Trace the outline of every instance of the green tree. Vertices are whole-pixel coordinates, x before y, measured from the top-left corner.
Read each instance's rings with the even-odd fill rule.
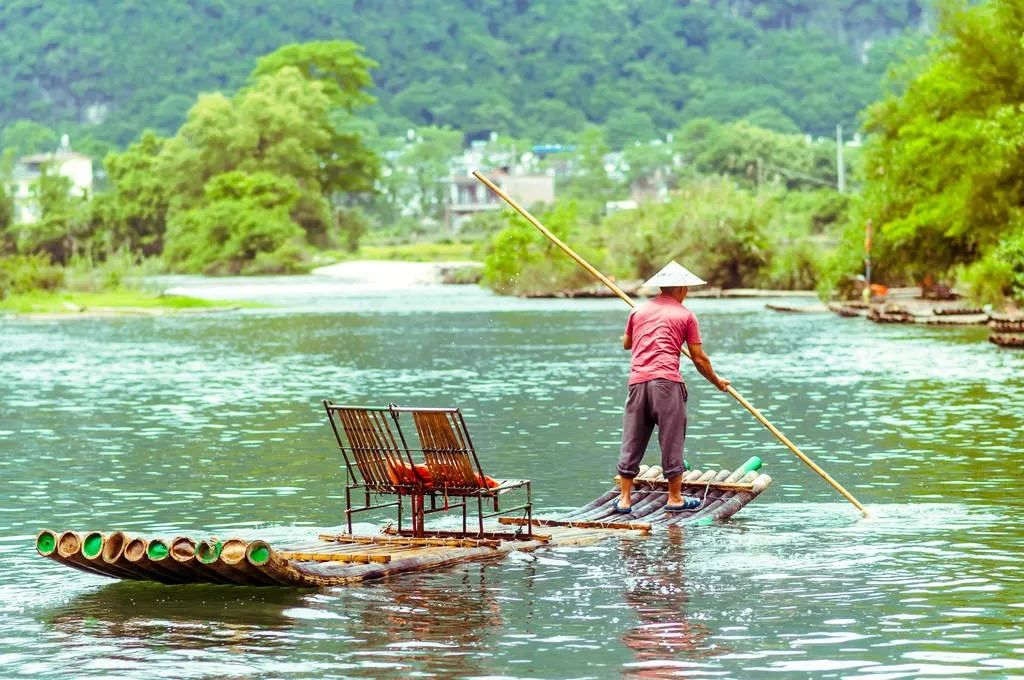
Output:
[[[954,265],[970,264],[996,252],[1011,253],[1024,224],[1024,157],[1019,153],[1024,144],[1024,79],[1020,65],[1024,62],[1024,8],[1015,0],[990,0],[984,3],[946,2],[941,6],[939,34],[927,56],[910,63],[885,99],[868,110],[865,123],[870,136],[865,155],[865,184],[863,212],[873,219],[877,229],[876,254],[880,266],[894,277],[907,276],[914,280],[947,274]]]
[[[52,128],[31,120],[18,120],[5,127],[0,135],[0,149],[7,150],[12,150],[15,157],[34,153],[51,152],[58,146],[59,136]]]
[[[92,204],[92,212],[99,226],[98,238],[102,240],[105,252],[123,249],[146,256],[156,255],[162,251],[169,201],[167,186],[159,171],[157,161],[167,141],[148,131],[138,141],[123,152],[109,154],[103,162],[112,189],[95,197]]]
[[[296,68],[308,81],[320,83],[323,91],[334,107],[350,112],[374,102],[374,98],[365,91],[374,85],[369,71],[379,65],[364,55],[364,48],[352,41],[330,41],[317,41],[286,45],[259,59],[256,67],[250,75],[250,80],[254,83],[264,76],[271,75],[285,68]]]
[[[293,262],[294,242],[302,238],[302,230],[290,217],[290,211],[301,195],[296,181],[264,172],[250,173],[231,171],[212,178],[207,184],[200,205],[174,214],[168,225],[165,258],[173,266],[183,271],[220,274],[263,273],[269,270],[288,270]],[[284,265],[271,267],[270,263],[277,261]]]
[[[41,175],[32,187],[33,199],[38,203],[40,215],[39,219],[33,223],[15,225],[16,243],[18,251],[23,254],[46,253],[55,263],[64,264],[76,254],[80,254],[87,249],[91,232],[91,226],[88,216],[88,197],[73,195],[71,180],[44,166]]]
[[[393,177],[387,186],[392,189],[397,189],[396,200],[402,204],[416,206],[420,215],[437,219],[442,218],[446,187],[441,180],[449,175],[449,162],[462,149],[463,133],[451,129],[439,127],[424,127],[416,130],[413,139],[406,144],[393,168]]]
[[[573,173],[561,183],[560,189],[567,198],[585,202],[601,204],[613,198],[617,187],[616,183],[608,174],[605,164],[605,157],[610,151],[603,129],[597,126],[588,126],[575,138],[575,149],[570,152],[562,152],[570,156],[573,167]]]
[[[298,191],[294,201],[289,202],[290,220],[302,227],[309,243],[325,247],[339,227],[337,215],[347,192],[369,191],[379,171],[376,155],[364,144],[361,132],[347,120],[335,117],[340,112],[348,116],[348,109],[357,105],[358,92],[351,94],[337,63],[332,71],[287,65],[271,68],[273,61],[261,62],[262,75],[255,75],[252,83],[232,98],[219,94],[204,95],[197,101],[178,133],[163,145],[156,162],[156,172],[167,184],[171,220],[200,203],[211,203],[207,185],[212,179],[230,172],[275,176]],[[192,218],[177,220],[179,238],[182,225],[199,224]],[[188,257],[171,259],[195,269],[195,262]],[[321,56],[332,44],[319,45]],[[347,241],[358,231],[346,230]],[[361,76],[354,82],[365,82]]]

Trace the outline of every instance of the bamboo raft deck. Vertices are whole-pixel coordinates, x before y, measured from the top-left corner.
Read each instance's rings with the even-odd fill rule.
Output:
[[[175,584],[203,583],[260,586],[324,587],[341,586],[408,573],[439,570],[460,563],[500,559],[513,552],[529,552],[551,546],[582,546],[617,536],[643,536],[657,530],[726,520],[760,495],[771,483],[771,478],[749,462],[735,471],[691,471],[684,474],[683,493],[702,499],[700,507],[681,512],[665,512],[666,484],[657,467],[643,469],[635,481],[631,515],[617,514],[613,506],[620,492],[615,487],[584,506],[555,517],[501,517],[483,533],[429,530],[421,537],[402,535],[387,527],[377,535],[321,534],[317,542],[272,546],[264,540],[177,537],[144,539],[118,530],[110,533],[42,530],[36,537],[36,551],[42,556],[75,569],[112,578]],[[524,528],[531,523],[534,534],[509,537],[509,526]]]

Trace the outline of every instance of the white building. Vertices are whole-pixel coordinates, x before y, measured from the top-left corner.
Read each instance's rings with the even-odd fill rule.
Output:
[[[450,230],[457,232],[464,221],[481,211],[501,210],[505,206],[501,199],[471,175],[457,176],[446,178],[445,213],[446,221]],[[538,204],[553,204],[555,197],[555,177],[543,174],[513,175],[503,171],[484,172],[495,184],[521,205],[528,207]]]
[[[61,145],[56,152],[29,155],[20,158],[13,169],[11,187],[11,192],[14,204],[14,222],[22,224],[33,224],[41,218],[41,209],[36,195],[38,182],[44,170],[67,178],[71,184],[70,193],[74,196],[82,197],[91,193],[93,186],[93,168],[92,159],[86,155],[71,151],[67,136],[62,137]]]

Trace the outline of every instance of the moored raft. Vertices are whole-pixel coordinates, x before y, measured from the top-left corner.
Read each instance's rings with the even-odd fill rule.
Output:
[[[117,531],[111,533],[41,530],[34,544],[39,555],[84,572],[120,579],[153,581],[167,585],[197,583],[267,586],[320,587],[339,586],[415,572],[439,570],[460,563],[500,559],[513,552],[529,552],[546,547],[584,545],[616,536],[645,536],[654,530],[676,526],[707,524],[728,519],[770,486],[771,478],[760,472],[760,460],[754,457],[736,471],[688,471],[684,476],[683,493],[703,500],[700,506],[677,514],[664,511],[668,487],[657,466],[642,469],[635,483],[632,514],[616,514],[613,505],[620,492],[615,487],[582,507],[552,517],[501,517],[483,533],[427,530],[424,536],[406,536],[385,528],[377,535],[320,534],[317,541],[273,546],[263,540],[200,538],[185,536],[144,538]],[[518,526],[517,532],[510,535],[508,525]]]
[[[1024,315],[1016,314],[1000,314],[993,316],[989,324],[990,332],[989,341],[998,346],[1009,348],[1024,348]]]

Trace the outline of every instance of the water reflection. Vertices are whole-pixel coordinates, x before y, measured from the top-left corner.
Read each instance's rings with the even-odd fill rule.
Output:
[[[432,575],[416,576],[388,581],[362,588],[355,628],[361,632],[359,649],[350,652],[359,665],[351,670],[354,676],[377,677],[383,668],[404,675],[416,673],[460,677],[484,675],[487,661],[493,653],[486,641],[505,623],[502,609],[487,578],[488,566],[468,565],[450,577]]]
[[[634,661],[625,664],[623,676],[630,678],[658,678],[676,676],[697,661],[724,651],[707,646],[711,631],[705,624],[693,620],[687,611],[690,598],[685,578],[685,531],[672,530],[664,541],[650,542],[622,541],[621,555],[625,569],[630,576],[623,596],[624,604],[634,612],[639,620],[638,624],[623,635],[622,641],[634,654]]]
[[[45,627],[43,638],[52,646],[45,665],[47,669],[79,668],[85,671],[119,673],[145,672],[177,659],[192,659],[196,666],[173,673],[178,677],[199,676],[211,673],[210,664],[233,656],[250,655],[273,657],[294,646],[288,631],[295,627],[295,619],[287,614],[291,608],[300,607],[312,597],[309,591],[286,588],[254,588],[227,586],[163,586],[155,584],[120,582],[73,597],[70,601],[40,613],[39,618]]]

